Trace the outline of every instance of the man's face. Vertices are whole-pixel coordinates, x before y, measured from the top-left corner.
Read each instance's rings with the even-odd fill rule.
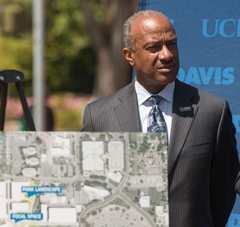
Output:
[[[174,28],[168,18],[163,15],[155,13],[156,15],[149,17],[140,16],[135,18],[132,25],[132,35],[135,39],[136,51],[134,52],[128,49],[124,48],[123,52],[126,58],[133,67],[134,65],[136,74],[138,81],[145,89],[154,94],[159,92],[169,83],[173,82],[177,75],[179,68],[179,61],[178,54],[177,39]]]

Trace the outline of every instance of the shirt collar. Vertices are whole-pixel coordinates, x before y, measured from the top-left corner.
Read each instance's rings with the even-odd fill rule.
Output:
[[[153,94],[149,92],[138,82],[136,76],[135,78],[135,89],[137,94],[138,104],[139,106],[143,104],[149,97],[153,95]],[[173,103],[173,97],[175,85],[175,80],[174,82],[167,84],[162,91],[161,91],[157,94],[162,97],[166,100],[171,103]]]

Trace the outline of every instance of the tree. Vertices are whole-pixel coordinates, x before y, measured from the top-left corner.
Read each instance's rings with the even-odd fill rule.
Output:
[[[87,30],[83,27],[84,21],[84,16],[81,10],[79,10],[77,1],[55,0],[45,0],[46,22],[46,80],[52,91],[68,91],[84,93],[91,93],[95,74],[96,62],[95,54],[93,50]]]
[[[50,91],[53,92],[66,91],[84,93],[92,93],[93,80],[95,75],[96,61],[95,54],[91,44],[88,32],[83,25],[84,19],[83,12],[79,9],[77,0],[44,0],[45,4],[45,19],[46,47],[45,52],[46,64],[45,68],[46,72],[46,82]],[[1,69],[17,69],[23,72],[25,76],[24,86],[27,97],[31,95],[32,91],[32,27],[31,23],[32,19],[32,12],[33,0],[0,0],[0,8],[3,13],[0,17],[0,40],[1,56],[0,54]],[[28,25],[24,31],[19,31],[15,34],[2,34],[2,29],[4,20],[2,20],[5,10],[10,8],[22,10],[27,19],[26,24]],[[12,19],[13,27],[17,27],[17,22],[14,9],[10,15]]]
[[[131,81],[131,68],[125,59],[122,53],[123,44],[122,39],[122,27],[127,18],[137,11],[137,0],[78,0],[80,6],[85,16],[85,23],[89,31],[92,42],[96,52],[97,64],[96,72],[93,89],[93,94],[99,98],[112,93],[121,88]]]
[[[119,89],[131,81],[131,68],[123,56],[122,51],[123,46],[122,41],[122,27],[125,20],[137,10],[137,0],[45,0],[46,38],[46,48],[45,52],[46,62],[46,82],[51,92],[67,91],[85,93],[91,93],[93,88],[93,93],[99,98],[109,94]],[[24,83],[27,96],[31,94],[32,74],[32,28],[30,24],[26,30],[14,36],[8,36],[4,37],[0,34],[1,51],[2,55],[0,57],[2,68],[14,68],[22,71],[25,75],[25,79]],[[21,6],[22,10],[26,13],[29,21],[31,21],[32,15],[32,0],[0,0],[1,7],[13,3]],[[90,35],[92,43],[88,40]],[[2,24],[0,19],[0,29]]]

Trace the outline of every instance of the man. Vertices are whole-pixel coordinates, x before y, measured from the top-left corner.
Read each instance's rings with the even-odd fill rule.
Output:
[[[235,129],[227,101],[183,83],[176,79],[179,67],[177,40],[175,29],[167,17],[160,13],[153,11],[142,11],[128,19],[124,26],[124,38],[125,46],[123,53],[128,62],[135,68],[136,80],[127,86],[111,95],[87,105],[85,111],[82,131],[129,132],[148,132],[147,119],[152,106],[148,99],[153,94],[157,94],[164,98],[159,105],[167,126],[168,144],[169,208],[171,227],[224,227],[227,221],[235,201],[234,183],[239,169],[238,155],[236,150]]]

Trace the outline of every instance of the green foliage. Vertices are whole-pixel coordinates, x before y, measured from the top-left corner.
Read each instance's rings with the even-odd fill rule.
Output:
[[[13,3],[17,3],[18,4],[23,8],[25,12],[28,16],[32,14],[33,2],[33,0],[12,0]]]
[[[105,134],[100,134],[99,137],[99,139],[105,141]]]
[[[7,69],[15,69],[23,72],[25,77],[25,81],[27,84],[30,80],[32,76],[32,43],[28,40],[23,39],[19,39],[15,37],[1,36],[0,34],[0,50],[1,48],[0,61],[1,63],[0,70]],[[13,94],[16,94],[16,90],[14,86],[14,89],[11,90]],[[25,92],[28,93],[30,92],[30,89],[26,88],[25,87]],[[10,89],[13,86],[9,86]]]
[[[91,175],[90,174],[90,179],[104,180],[107,178],[105,176]]]
[[[128,209],[129,207],[129,205],[123,201],[123,200],[118,197],[116,198],[108,204],[114,204],[118,205],[122,207],[124,207]],[[126,210],[122,209],[125,210],[121,212],[123,212]]]
[[[72,131],[79,131],[81,127],[81,123],[79,120],[79,112],[78,112],[74,110],[67,109],[63,109],[60,111],[56,111],[55,114],[55,118],[56,126],[55,124],[56,129],[60,129],[64,131],[66,131],[64,130],[68,131],[70,127]]]
[[[90,6],[93,13],[94,11],[94,16],[97,21],[99,22],[103,22],[106,16],[106,13],[105,15],[103,4],[102,6],[101,1],[97,0],[89,0]]]
[[[88,181],[88,180],[84,182],[85,185],[93,187],[102,187],[106,189],[107,189],[107,185],[108,184],[97,181]]]
[[[84,26],[84,17],[78,5],[78,2],[74,0],[46,0],[45,3],[46,41],[45,58],[46,68],[45,66],[46,81],[51,92],[66,91],[85,93],[91,93],[95,74],[96,62],[95,53],[89,40],[89,36],[87,30]],[[21,71],[25,74],[24,89],[27,97],[32,94],[32,61],[33,55],[32,28],[30,24],[27,31],[24,31],[24,34],[18,34],[17,37],[4,36],[0,33],[0,46],[1,52],[0,59],[1,65],[0,70],[5,69],[16,69]],[[33,5],[33,0],[13,0],[10,2],[20,5],[31,22]],[[0,0],[0,4],[6,3],[10,1]],[[13,93],[17,89],[12,89]]]
[[[154,201],[155,204],[162,205],[166,205],[168,201],[167,193],[167,189],[166,191],[160,191],[160,192],[155,189],[157,188],[151,187],[149,189],[148,187],[149,193],[150,197],[151,195],[151,200]]]
[[[148,142],[148,137],[146,136],[144,136],[143,141],[140,146],[139,151],[140,152],[145,153],[146,151],[147,150],[148,150],[151,144],[149,143]]]
[[[125,187],[123,190],[123,193],[127,195],[132,201],[138,202],[139,200],[139,193],[137,189],[127,189],[127,191]]]
[[[91,92],[93,83],[96,61],[94,52],[89,41],[89,37],[83,25],[84,21],[83,13],[80,10],[76,1],[56,0],[50,0],[46,2],[48,6],[46,12],[47,22],[46,61],[47,81],[52,91],[53,90],[83,92]]]
[[[81,137],[83,141],[93,141],[88,134],[83,134]],[[81,158],[81,160],[82,160],[82,159]]]
[[[109,180],[109,184],[110,182],[113,186],[118,187],[119,183],[115,182],[111,180]]]

